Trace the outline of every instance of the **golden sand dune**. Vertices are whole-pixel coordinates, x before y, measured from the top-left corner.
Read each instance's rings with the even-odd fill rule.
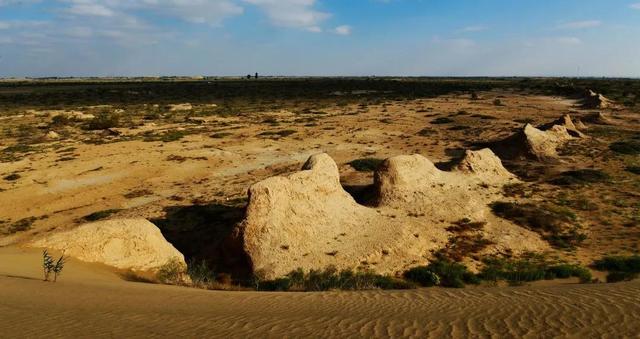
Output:
[[[125,282],[100,267],[71,261],[68,270],[58,283],[46,283],[38,280],[37,252],[1,249],[0,254],[5,260],[0,262],[0,323],[1,337],[225,337],[431,337],[521,337],[525,338],[556,337],[632,337],[640,332],[640,283],[565,285],[507,288],[474,288],[458,290],[434,289],[398,291],[295,293],[217,292],[165,286]]]

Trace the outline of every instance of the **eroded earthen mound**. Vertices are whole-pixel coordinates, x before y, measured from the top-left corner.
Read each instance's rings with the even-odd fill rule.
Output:
[[[541,131],[547,131],[552,129],[556,126],[560,126],[564,127],[571,136],[581,138],[586,136],[580,131],[580,127],[578,125],[584,126],[581,120],[577,120],[575,125],[570,115],[567,114],[556,120],[552,122],[538,127]]]
[[[487,201],[478,190],[492,191],[485,186],[490,185],[497,185],[501,188],[503,184],[516,180],[514,176],[503,167],[501,161],[488,148],[480,151],[467,151],[461,162],[455,166],[453,171],[449,172],[440,170],[430,161],[421,155],[403,156],[394,157],[385,161],[375,174],[375,184],[378,194],[378,205],[407,211],[414,214],[426,214],[434,218],[448,220],[451,216],[450,210],[456,210],[460,218],[483,219],[485,215]]]
[[[165,239],[159,229],[153,224],[145,219],[123,219],[102,221],[86,224],[72,230],[52,234],[32,242],[30,246],[39,247],[64,251],[65,254],[87,262],[101,263],[121,269],[128,269],[144,271],[156,269],[173,259],[184,263],[184,256],[169,243]]]
[[[587,109],[598,109],[615,108],[616,106],[614,102],[607,98],[603,95],[595,92],[591,90],[587,90],[584,94],[582,99],[581,106]]]
[[[558,158],[557,149],[566,142],[574,138],[582,138],[586,136],[578,130],[568,114],[551,123],[543,125],[538,128],[528,124],[515,134],[505,139],[490,144],[490,148],[503,159],[513,160],[516,159],[532,159],[540,161],[554,161]]]
[[[432,256],[431,252],[444,248],[451,235],[447,228],[451,223],[464,218],[489,222],[483,235],[495,244],[494,249],[507,249],[517,252],[547,248],[538,235],[493,217],[487,205],[500,198],[502,184],[518,180],[503,168],[499,159],[489,150],[468,153],[452,172],[439,171],[431,161],[419,155],[397,157],[386,160],[374,177],[378,195],[378,206],[371,208],[360,205],[341,187],[337,164],[326,154],[313,155],[305,164],[302,171],[286,177],[274,177],[255,184],[249,189],[249,203],[244,221],[237,227],[253,271],[266,279],[282,276],[297,268],[320,269],[333,265],[340,269],[370,268],[380,273],[395,273],[426,262]]]

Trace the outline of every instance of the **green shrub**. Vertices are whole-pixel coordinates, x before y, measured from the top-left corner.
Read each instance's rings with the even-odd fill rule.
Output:
[[[371,158],[365,158],[361,159],[357,159],[347,163],[357,171],[362,172],[371,172],[377,170],[378,168],[384,161],[383,159]]]
[[[440,278],[440,286],[455,288],[463,288],[467,284],[479,284],[480,280],[472,273],[468,271],[467,267],[460,263],[457,263],[444,258],[438,258],[425,267],[427,270],[432,272]]]
[[[24,218],[19,220],[14,223],[9,227],[8,232],[11,234],[19,232],[23,232],[28,230],[32,228],[33,224],[37,219],[38,218],[32,217],[27,217],[29,218]]]
[[[625,281],[631,281],[638,278],[639,274],[640,273],[628,272],[615,271],[608,273],[608,274],[606,278],[607,283],[613,283]]]
[[[436,286],[440,285],[440,279],[438,275],[432,272],[425,266],[415,267],[407,271],[403,274],[404,278],[408,280],[416,283],[424,287],[429,287]]]
[[[496,120],[499,119],[493,116],[481,114],[474,114],[470,117],[478,118],[482,120]]]
[[[544,236],[544,239],[557,248],[562,249],[571,250],[583,243],[587,238],[586,234],[582,233],[578,228],[572,228],[567,231],[563,231],[559,233],[549,234]]]
[[[97,114],[94,119],[90,120],[89,122],[85,124],[84,129],[89,130],[103,130],[111,128],[115,128],[120,126],[120,115],[115,113],[111,113],[106,111],[104,111]]]
[[[449,118],[444,117],[440,117],[438,118],[437,118],[432,121],[431,120],[431,124],[447,124],[452,123],[455,121]]]
[[[21,178],[20,174],[14,173],[4,177],[3,179],[7,181],[15,181]]]
[[[187,272],[187,267],[176,258],[172,258],[164,265],[159,268],[156,274],[156,278],[162,283],[165,284],[178,285],[183,283],[185,275]]]
[[[585,211],[593,211],[598,210],[598,204],[594,203],[586,198],[581,196],[578,196],[570,200],[567,193],[563,192],[558,196],[558,200],[556,203],[562,206],[567,206],[578,210]]]
[[[66,126],[71,124],[73,122],[72,121],[67,115],[61,114],[59,115],[53,116],[51,124],[53,126]]]
[[[177,141],[185,137],[187,134],[185,131],[173,130],[169,131],[168,131],[160,136],[160,141],[165,142],[170,142]]]
[[[145,135],[144,140],[146,142],[153,142],[158,141],[167,142],[171,142],[180,140],[189,134],[189,132],[182,130],[170,130],[161,134],[157,134],[149,133]]]
[[[196,286],[203,286],[207,284],[211,283],[215,281],[215,274],[208,266],[205,260],[198,262],[192,259],[189,262],[187,266],[187,274],[191,280],[191,283]]]
[[[627,171],[634,174],[640,175],[640,166],[628,166],[630,167],[626,167],[626,171]]]
[[[594,261],[594,268],[601,271],[614,271],[627,272],[640,273],[640,255],[635,255],[631,256],[608,256],[598,260]]]
[[[270,137],[280,138],[281,137],[286,137],[296,133],[296,131],[294,130],[282,130],[280,131],[268,131],[260,133],[259,136]]]
[[[607,282],[610,283],[634,280],[640,275],[640,255],[635,255],[631,256],[608,256],[595,261],[593,266],[596,270],[609,272],[607,276]]]
[[[431,136],[437,134],[437,131],[433,129],[429,128],[425,128],[421,130],[417,133],[417,134],[424,137]]]
[[[35,150],[34,147],[26,144],[18,144],[10,146],[9,146],[3,149],[3,153],[8,153],[6,154],[15,153],[26,153],[31,152]]]
[[[278,278],[273,280],[266,280],[256,279],[256,289],[266,291],[317,291],[340,290],[359,290],[382,289],[404,289],[415,288],[415,286],[405,281],[388,276],[379,275],[369,271],[359,271],[345,270],[339,271],[334,267],[328,267],[323,270],[312,270],[307,273],[300,269],[291,272],[285,277]]]
[[[85,220],[88,221],[96,221],[108,218],[112,215],[121,211],[121,209],[107,209],[109,210],[105,210],[92,213],[82,218]]]
[[[640,154],[640,141],[632,140],[627,141],[623,141],[615,142],[610,145],[611,150],[617,153],[628,155],[636,155]]]
[[[216,139],[221,139],[226,137],[234,135],[232,133],[224,132],[219,132],[211,135],[210,137]]]
[[[446,231],[457,233],[461,233],[482,230],[486,223],[487,222],[474,222],[468,218],[464,218],[455,222],[454,221],[452,226],[447,227]]]
[[[591,272],[586,268],[578,265],[566,264],[558,264],[560,265],[551,266],[547,269],[545,277],[547,279],[565,279],[573,277],[576,277],[580,279],[580,282],[585,283],[591,282],[592,278]]]
[[[559,177],[552,180],[551,181],[552,184],[561,186],[580,185],[590,183],[601,183],[608,182],[612,179],[608,174],[600,170],[586,169],[580,169],[582,170],[568,171],[561,173]]]
[[[588,269],[577,265],[563,263],[557,264],[550,263],[541,256],[531,255],[518,259],[507,259],[492,257],[483,259],[484,266],[478,276],[483,280],[494,281],[504,280],[513,285],[519,285],[526,282],[530,282],[542,280],[561,279],[565,279],[575,277],[579,278],[582,283],[586,283],[591,281],[591,274]]]
[[[534,230],[545,231],[555,233],[561,233],[563,229],[563,225],[567,223],[575,222],[577,218],[575,214],[569,210],[556,207],[549,205],[537,206],[530,203],[521,204],[509,202],[496,202],[491,204],[492,212],[498,216],[511,221],[521,226],[527,227]]]
[[[504,185],[502,190],[504,195],[508,197],[524,197],[528,195],[527,188],[526,184],[520,183],[513,183],[511,184],[506,184]]]

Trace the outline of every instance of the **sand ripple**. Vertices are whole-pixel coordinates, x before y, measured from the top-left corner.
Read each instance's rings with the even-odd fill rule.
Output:
[[[631,337],[640,334],[640,283],[611,284],[453,290],[438,289],[389,292],[382,291],[347,293],[282,293],[214,292],[132,283],[66,283],[48,284],[35,280],[0,277],[0,337],[200,337],[412,337],[431,338],[454,337],[514,337],[523,338],[560,337]]]

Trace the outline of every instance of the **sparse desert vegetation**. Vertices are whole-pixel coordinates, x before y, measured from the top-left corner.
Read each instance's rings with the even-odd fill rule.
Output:
[[[576,250],[589,253],[582,263],[586,265],[616,248],[626,255],[638,250],[638,240],[630,235],[639,219],[633,199],[638,190],[634,147],[637,142],[636,107],[626,94],[624,110],[594,120],[592,112],[583,108],[579,99],[588,88],[619,101],[623,92],[640,86],[635,82],[617,82],[612,80],[488,79],[414,79],[400,81],[363,79],[266,79],[260,82],[230,80],[173,82],[169,81],[117,82],[82,81],[72,82],[4,82],[0,87],[0,102],[5,106],[2,157],[7,167],[3,172],[0,194],[17,197],[16,206],[1,215],[3,234],[27,238],[45,228],[132,216],[156,220],[170,241],[187,253],[188,261],[207,262],[219,273],[227,273],[236,280],[251,280],[233,266],[245,259],[218,257],[234,225],[242,220],[247,186],[271,176],[291,173],[312,153],[327,152],[336,157],[338,166],[349,165],[339,179],[358,198],[375,205],[372,177],[386,158],[400,154],[421,153],[443,168],[480,141],[497,140],[525,124],[542,126],[571,110],[574,120],[596,121],[581,131],[593,139],[571,141],[558,149],[562,163],[502,159],[506,168],[528,182],[507,184],[491,206],[496,217],[540,235],[558,254],[573,262]],[[494,226],[492,221],[455,218],[435,226],[447,235],[436,254],[455,262],[474,262],[479,266],[496,241],[486,234]],[[206,221],[197,222],[197,236],[210,242],[185,248],[189,242],[184,232],[194,227],[191,219],[179,220],[169,215],[185,209],[198,213],[196,206],[228,205],[235,200],[239,203],[205,214],[210,221],[222,215],[235,215],[208,226]],[[29,213],[18,207],[34,200],[28,193],[35,187],[42,187],[58,197],[47,201],[41,199]],[[83,206],[74,202],[74,193],[95,187]],[[323,256],[339,260],[345,253],[329,247]],[[51,200],[61,205],[52,214],[44,211]],[[408,212],[410,218],[421,220],[423,212]],[[601,124],[616,119],[624,124]],[[285,244],[289,252],[296,250],[292,244]],[[383,257],[394,258],[386,248]],[[31,169],[20,161],[29,159]],[[186,166],[191,169],[188,173],[179,169]]]
[[[235,80],[168,82],[158,81],[126,82],[117,81],[37,82],[0,83],[1,122],[0,141],[0,198],[12,201],[0,210],[0,244],[11,247],[24,245],[66,251],[65,278],[56,287],[73,280],[78,258],[115,267],[119,281],[169,285],[195,288],[188,293],[259,293],[264,292],[339,292],[354,297],[361,294],[348,291],[375,290],[370,294],[387,293],[445,293],[452,295],[517,288],[527,291],[547,286],[591,289],[591,283],[632,281],[639,277],[634,265],[640,248],[638,202],[640,186],[636,147],[640,125],[636,103],[627,95],[623,109],[584,109],[580,94],[589,87],[614,98],[626,87],[639,88],[638,82],[619,84],[611,80],[519,79],[374,79],[266,79],[255,82]],[[112,248],[120,248],[131,254],[120,258]],[[503,148],[505,140],[518,149]]]
[[[604,1],[195,0],[0,0],[0,338],[617,338],[640,337],[640,23],[640,0]]]

